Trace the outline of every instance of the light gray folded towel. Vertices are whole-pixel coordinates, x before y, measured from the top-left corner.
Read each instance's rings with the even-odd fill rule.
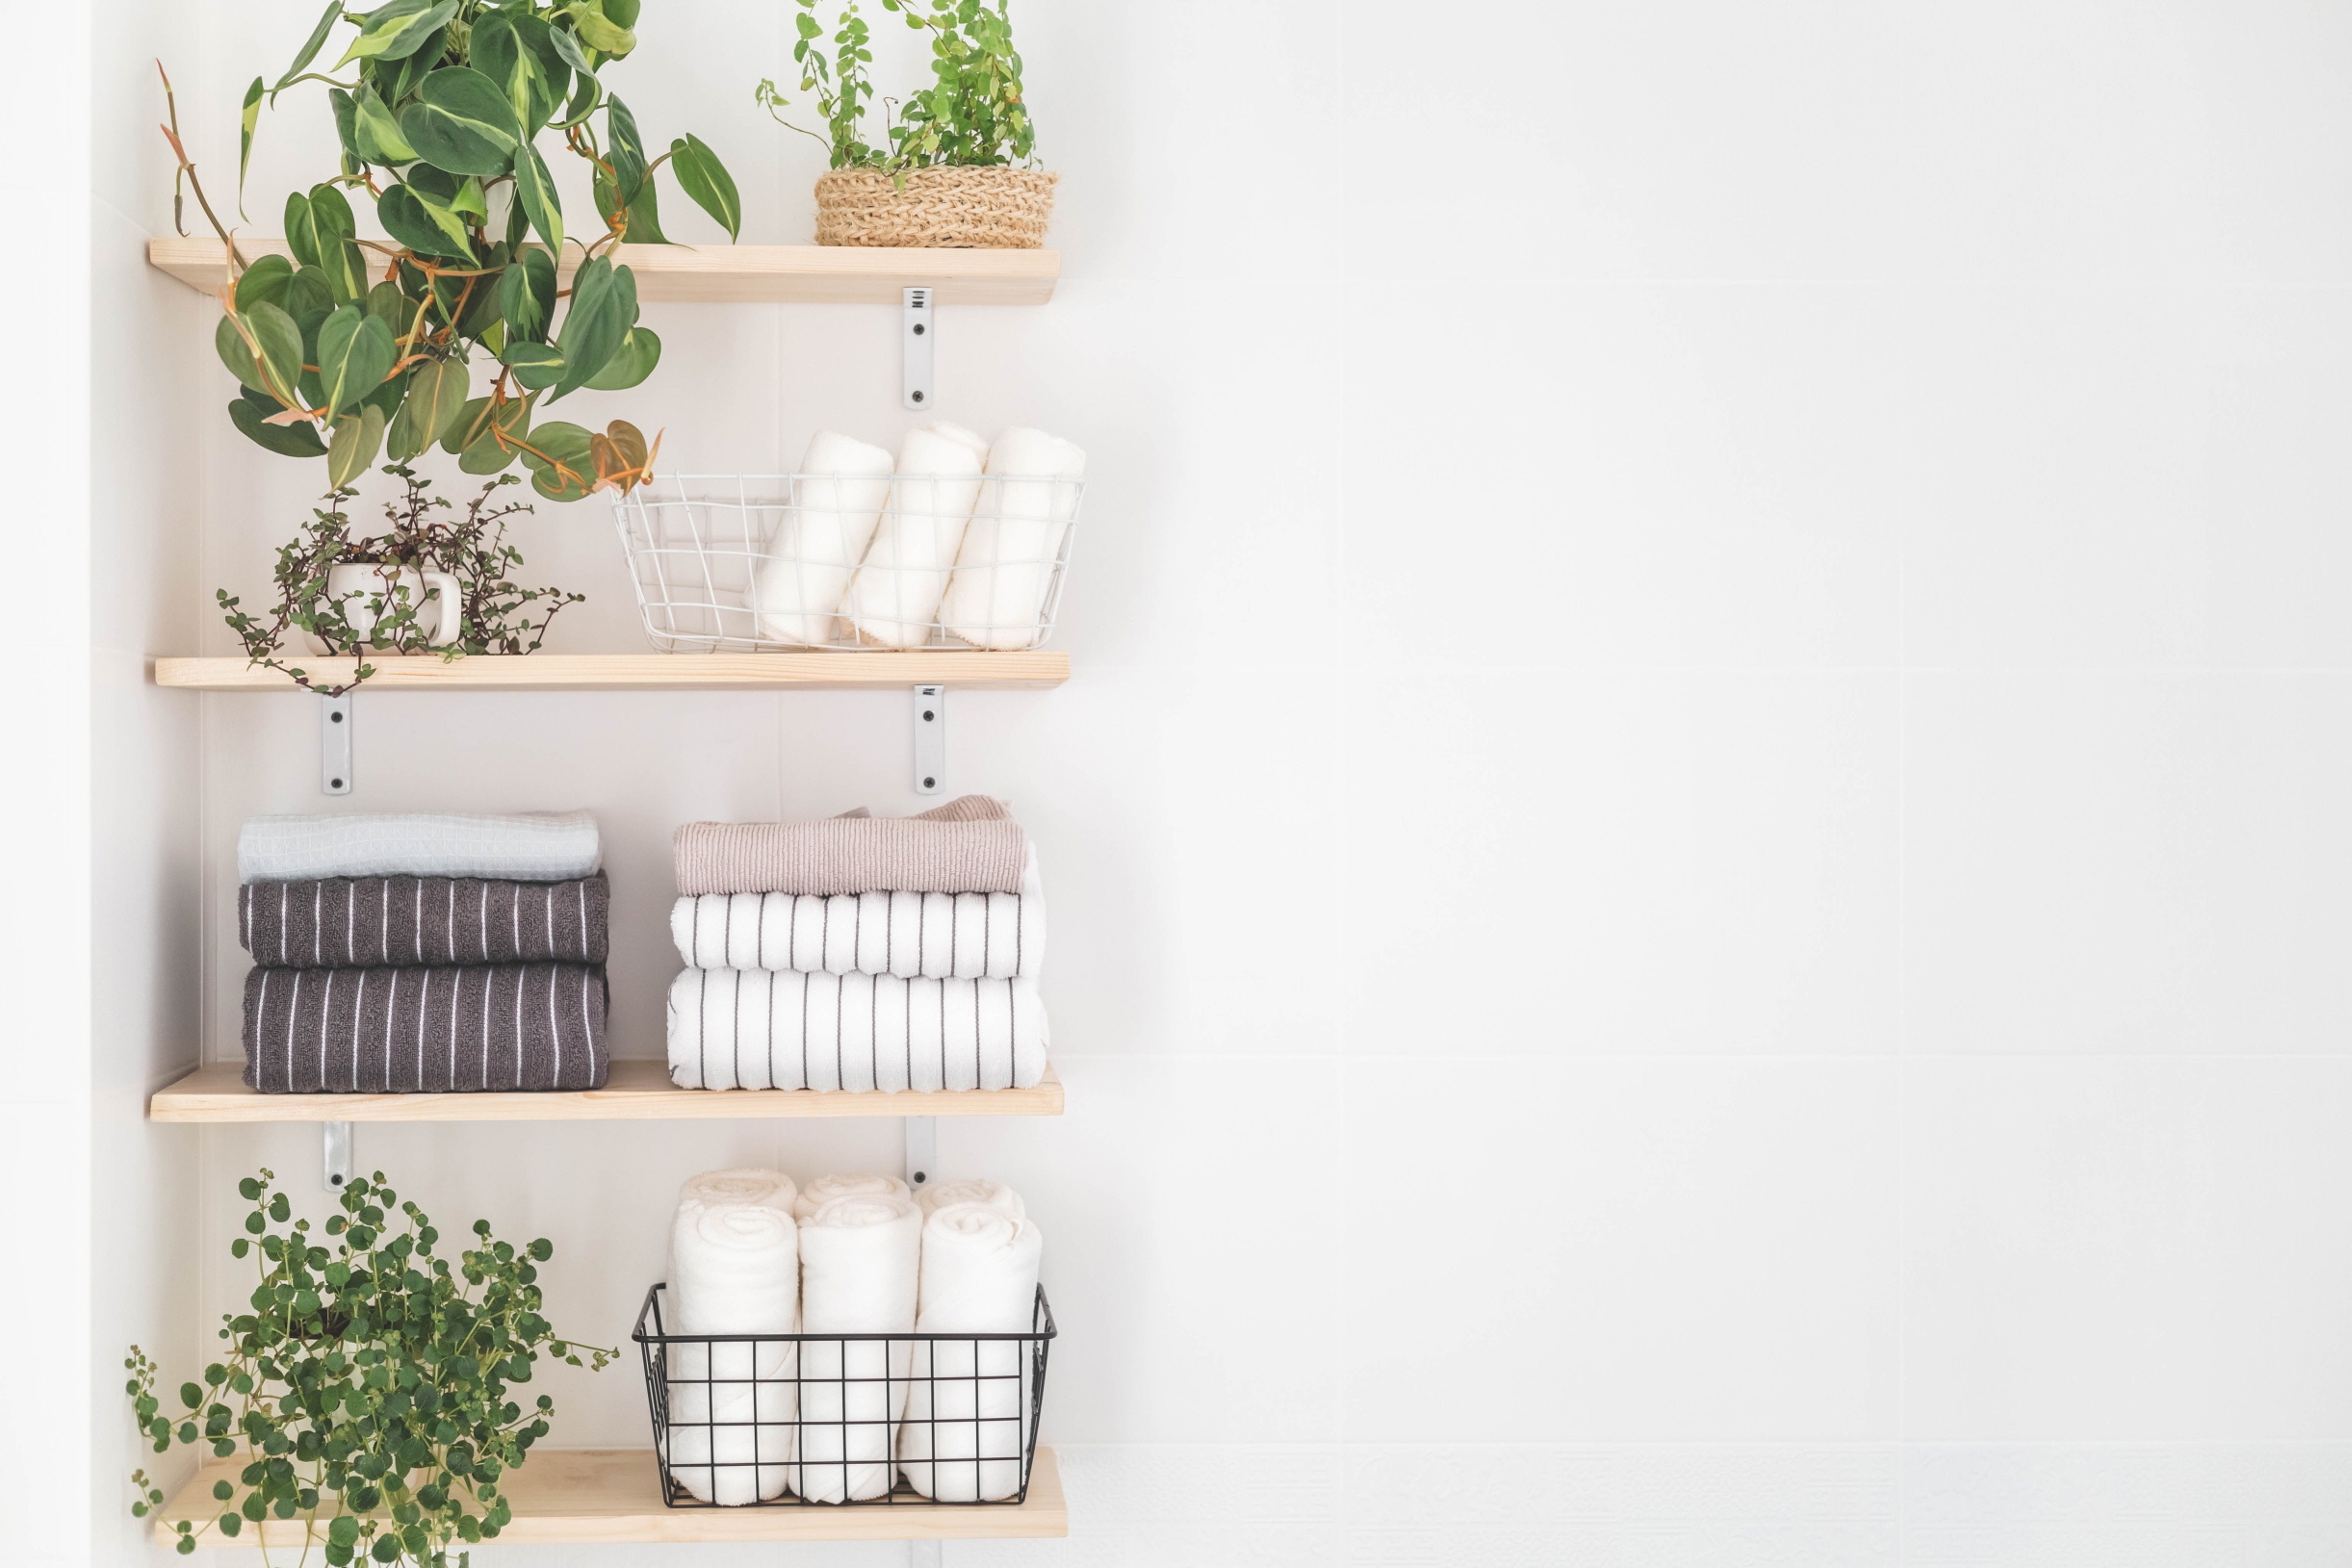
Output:
[[[544,883],[429,877],[379,877],[245,885],[239,889],[240,939],[260,964],[295,968],[432,965],[548,961],[600,964],[607,957],[608,883],[602,872],[582,880]]]
[[[674,850],[678,890],[682,896],[775,892],[827,896],[879,891],[1018,893],[1028,850],[1026,835],[1001,801],[974,794],[905,819],[848,815],[808,823],[689,823],[675,830]]]
[[[607,986],[602,966],[553,963],[416,968],[298,969],[257,967],[247,973],[244,1007],[245,1083],[262,1092],[382,1092],[586,1090],[606,1085],[608,1067],[606,1043]]]
[[[333,877],[394,876],[447,876],[554,882],[584,878],[598,869],[602,856],[595,819],[585,811],[501,815],[443,813],[267,816],[247,820],[239,836],[239,869],[242,883],[310,881]]]

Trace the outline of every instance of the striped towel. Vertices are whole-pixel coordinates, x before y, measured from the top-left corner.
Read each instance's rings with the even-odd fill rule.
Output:
[[[556,881],[584,878],[599,868],[600,845],[597,824],[587,812],[494,815],[445,813],[266,816],[247,820],[239,836],[239,867],[241,882],[300,882],[325,878],[407,875]]]
[[[486,965],[341,969],[254,968],[247,973],[244,1008],[245,1083],[261,1092],[373,1092],[585,1090],[604,1086],[607,1073],[606,1036],[607,986],[601,965],[539,963]]]
[[[1039,1083],[1047,1064],[1047,1025],[1033,979],[946,979],[690,967],[675,979],[669,994],[667,1039],[672,1080],[681,1088],[921,1091],[1023,1088]]]
[[[404,876],[245,884],[239,892],[240,941],[265,966],[304,968],[556,962],[602,964],[607,953],[608,882],[602,872],[577,882],[538,883]]]

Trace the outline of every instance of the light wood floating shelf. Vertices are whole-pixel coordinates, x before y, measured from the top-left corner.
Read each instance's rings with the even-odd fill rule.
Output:
[[[148,1117],[158,1122],[408,1122],[679,1119],[755,1119],[823,1117],[1058,1116],[1064,1113],[1064,1088],[1051,1067],[1034,1088],[987,1091],[912,1092],[706,1091],[675,1088],[661,1060],[613,1060],[606,1089],[576,1092],[419,1093],[261,1093],[243,1084],[241,1065],[220,1063],[203,1067],[153,1094]]]
[[[358,689],[365,693],[421,689],[467,691],[583,690],[707,691],[896,689],[934,683],[955,690],[1032,690],[1058,687],[1071,678],[1071,655],[1061,651],[987,652],[975,651],[718,655],[472,655],[449,662],[435,655],[374,657],[375,675]],[[153,678],[159,686],[214,691],[299,690],[289,676],[238,657],[158,657]],[[330,684],[346,682],[358,662],[352,658],[301,658],[298,663],[315,680]]]
[[[1036,1452],[1027,1498],[1019,1505],[816,1505],[774,1507],[670,1508],[662,1504],[652,1451],[534,1449],[522,1466],[502,1476],[498,1484],[514,1516],[495,1544],[720,1543],[844,1540],[931,1540],[1041,1538],[1068,1535],[1068,1510],[1053,1452],[1042,1446]],[[156,1517],[154,1539],[168,1545],[176,1539],[171,1521],[217,1521],[225,1505],[211,1496],[215,1481],[235,1479],[249,1458],[241,1454],[206,1461]],[[215,1523],[198,1529],[194,1537],[200,1550],[304,1546],[305,1524],[298,1520],[271,1520],[224,1538]]]
[[[766,302],[902,304],[904,287],[931,287],[942,305],[1038,305],[1050,301],[1059,274],[1059,252],[1043,249],[913,248],[835,246],[717,245],[624,245],[616,256],[634,272],[640,300],[656,302],[739,303]],[[163,237],[148,242],[149,264],[203,293],[216,291],[225,279],[224,252],[217,239]],[[264,254],[291,255],[283,239],[239,237],[239,246],[248,263]],[[567,278],[577,261],[577,247],[569,247],[558,275]],[[370,261],[380,269],[382,258],[371,250]]]

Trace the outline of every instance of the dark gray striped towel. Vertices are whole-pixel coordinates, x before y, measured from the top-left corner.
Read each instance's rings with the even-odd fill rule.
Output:
[[[490,965],[337,969],[253,968],[247,975],[244,1009],[245,1082],[262,1092],[379,1092],[581,1090],[604,1087],[607,1077],[606,975],[599,965],[542,963]]]
[[[246,884],[240,888],[240,940],[262,965],[299,968],[554,962],[601,964],[607,955],[608,883],[602,871],[582,880],[554,883],[402,876]]]

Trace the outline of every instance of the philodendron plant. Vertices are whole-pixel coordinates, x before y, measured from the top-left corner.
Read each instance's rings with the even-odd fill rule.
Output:
[[[688,134],[654,157],[628,108],[603,85],[601,69],[633,52],[640,0],[395,0],[369,11],[332,0],[276,84],[256,78],[244,98],[239,195],[262,103],[304,81],[328,82],[341,159],[336,176],[286,198],[284,223],[290,255],[246,255],[207,200],[178,135],[175,105],[166,133],[185,178],[223,244],[227,271],[216,348],[243,388],[228,413],[238,428],[271,452],[327,459],[330,487],[349,485],[378,455],[405,464],[439,443],[468,474],[492,475],[521,457],[540,496],[565,501],[645,478],[654,455],[633,427],[617,421],[602,434],[535,414],[580,388],[620,391],[644,381],[659,359],[660,341],[638,321],[635,279],[611,254],[622,242],[662,244],[655,174],[665,163],[684,193],[736,237],[741,210],[733,180],[709,146]],[[550,135],[589,164],[602,234],[570,240],[579,266],[562,288],[556,259],[567,256],[564,216],[539,142]],[[370,202],[389,243],[358,238],[354,199]],[[343,25],[355,29],[330,71],[311,70]],[[491,379],[476,391],[478,363]]]

